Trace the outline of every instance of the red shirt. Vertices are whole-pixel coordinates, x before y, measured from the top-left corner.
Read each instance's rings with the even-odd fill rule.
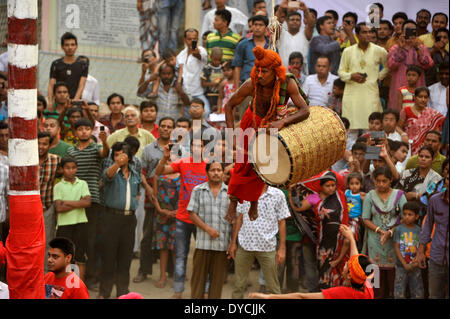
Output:
[[[153,130],[150,132],[157,140],[160,136],[159,135],[159,128],[158,124],[155,123],[154,126]],[[143,128],[142,125],[143,124],[138,124],[138,128]]]
[[[373,288],[367,283],[363,292],[355,289],[351,287],[347,287],[343,286],[330,288],[328,289],[322,290],[322,294],[324,295],[325,299],[374,299],[374,295]]]
[[[176,218],[186,223],[193,224],[193,223],[190,219],[187,209],[190,199],[191,194],[194,187],[207,181],[206,168],[206,162],[194,163],[192,155],[191,157],[183,158],[172,163],[171,166],[174,170],[176,172],[180,173],[181,177],[181,184],[179,196],[178,210],[177,211]]]
[[[87,288],[84,283],[74,272],[62,278],[56,278],[54,272],[48,272],[44,277],[45,285],[46,299],[89,299],[89,293]]]

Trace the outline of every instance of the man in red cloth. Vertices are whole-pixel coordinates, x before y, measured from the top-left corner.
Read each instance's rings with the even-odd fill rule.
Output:
[[[287,69],[283,66],[280,56],[276,52],[256,46],[253,50],[255,57],[255,62],[250,78],[238,89],[225,106],[226,119],[227,127],[234,129],[234,117],[233,110],[249,96],[254,97],[240,123],[240,127],[244,131],[249,128],[275,128],[279,130],[286,126],[300,122],[308,118],[309,114],[309,108],[300,93],[297,82],[291,77],[286,76]],[[228,187],[228,193],[230,197],[230,203],[226,218],[230,223],[235,219],[237,203],[245,200],[251,202],[249,213],[250,220],[255,220],[257,216],[257,203],[263,189],[264,183],[253,170],[252,164],[248,162],[248,140],[243,142],[244,162],[235,164]],[[298,111],[292,113],[283,111],[290,98]]]

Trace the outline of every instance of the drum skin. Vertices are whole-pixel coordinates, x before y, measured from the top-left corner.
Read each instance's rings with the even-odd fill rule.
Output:
[[[253,164],[255,170],[262,180],[269,185],[280,188],[284,188],[307,179],[323,171],[330,169],[331,166],[343,157],[346,147],[346,133],[344,125],[337,114],[328,108],[320,106],[310,106],[310,116],[304,121],[286,127],[279,131],[278,136],[278,156],[271,156],[271,160],[275,159],[278,163],[275,170],[269,174],[264,173],[264,170],[258,158],[257,150],[255,146],[248,148],[255,159]],[[255,140],[264,136],[259,133]]]

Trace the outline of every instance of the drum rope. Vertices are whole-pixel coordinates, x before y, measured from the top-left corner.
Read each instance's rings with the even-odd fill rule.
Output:
[[[276,51],[277,43],[277,41],[280,37],[281,31],[281,27],[282,27],[276,15],[275,14],[275,0],[272,0],[272,17],[271,19],[268,27],[270,32],[270,36],[269,49],[273,51]]]

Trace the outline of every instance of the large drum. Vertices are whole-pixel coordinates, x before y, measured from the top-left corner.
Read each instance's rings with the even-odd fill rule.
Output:
[[[255,171],[266,184],[280,188],[284,188],[309,178],[327,169],[343,157],[346,147],[346,133],[344,125],[337,114],[328,108],[319,106],[311,106],[309,118],[299,123],[288,126],[279,131],[277,135],[270,135],[259,132],[253,141],[253,145],[249,149]]]

